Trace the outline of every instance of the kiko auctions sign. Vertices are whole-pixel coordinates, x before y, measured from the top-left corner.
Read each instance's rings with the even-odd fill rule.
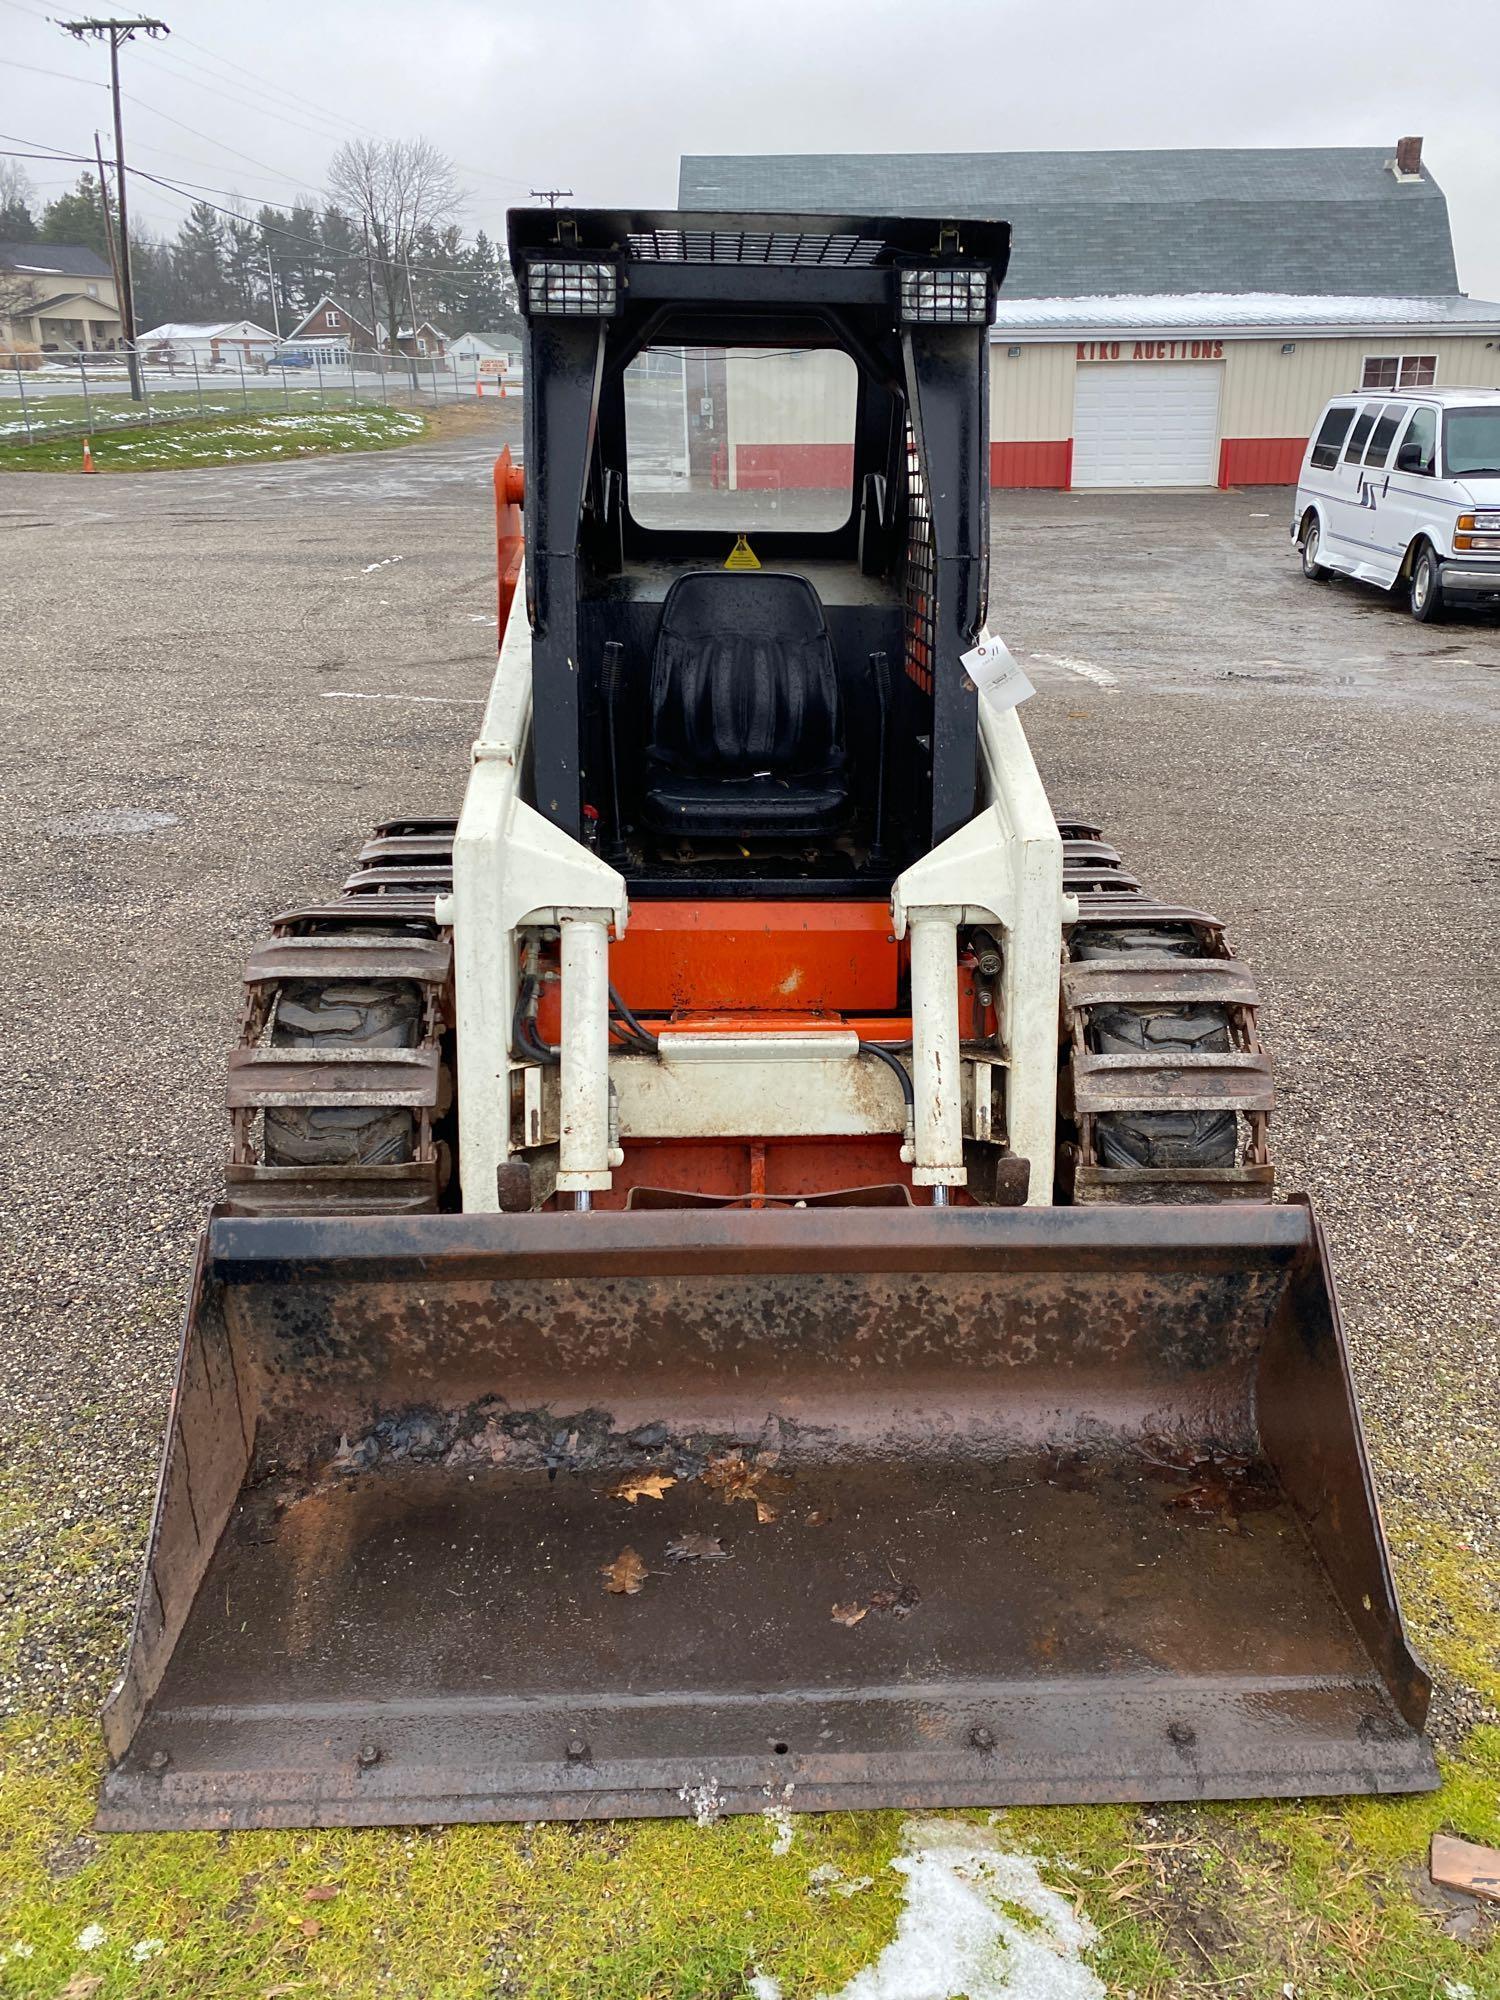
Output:
[[[1220,360],[1224,354],[1224,340],[1203,337],[1168,340],[1122,341],[1079,341],[1076,346],[1076,360],[1081,361],[1149,361]]]

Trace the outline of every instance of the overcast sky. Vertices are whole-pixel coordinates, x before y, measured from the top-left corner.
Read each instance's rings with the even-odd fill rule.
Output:
[[[1427,161],[1449,197],[1462,288],[1500,300],[1500,9],[1492,0],[1412,1],[1170,0],[905,0],[499,0],[484,6],[429,0],[164,0],[170,40],[137,43],[124,53],[127,159],[166,177],[232,190],[253,204],[321,190],[331,150],[346,135],[428,136],[456,159],[469,192],[464,224],[502,234],[504,211],[534,187],[563,186],[590,204],[671,206],[681,152],[950,150],[1351,144],[1391,146],[1403,132],[1425,135]],[[0,0],[0,147],[22,140],[82,152],[109,117],[104,49],[75,42],[49,21],[47,0]],[[136,183],[131,199],[150,226],[172,230],[186,200]],[[74,167],[25,162],[44,199],[72,182]]]

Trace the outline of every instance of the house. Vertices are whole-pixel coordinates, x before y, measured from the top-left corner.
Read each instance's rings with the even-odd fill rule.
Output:
[[[496,332],[465,331],[448,344],[449,358],[480,375],[517,375],[521,372],[520,341],[516,335]]]
[[[137,346],[147,361],[165,366],[236,367],[245,363],[263,363],[275,352],[279,343],[274,332],[248,320],[214,323],[166,323],[139,333]]]
[[[96,252],[82,246],[0,242],[0,351],[12,345],[61,354],[107,349],[121,340],[122,328],[117,293],[107,261]]]
[[[447,336],[429,320],[423,320],[414,328],[399,328],[396,337],[396,349],[409,358],[440,358],[447,353]]]
[[[351,352],[373,353],[387,344],[372,329],[331,296],[325,294],[286,337],[284,346],[323,355],[341,357]]]
[[[1013,225],[1012,256],[991,331],[991,478],[997,486],[1181,487],[1295,482],[1308,434],[1329,394],[1375,387],[1500,386],[1500,304],[1470,298],[1460,290],[1446,199],[1423,160],[1421,139],[1380,147],[938,154],[684,156],[678,201],[685,210],[1004,218]],[[784,470],[770,465],[775,441],[743,441],[760,475],[795,482],[795,446]]]

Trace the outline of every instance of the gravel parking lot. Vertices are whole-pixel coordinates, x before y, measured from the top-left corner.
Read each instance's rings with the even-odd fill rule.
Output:
[[[11,476],[0,483],[0,923],[9,1017],[0,1084],[5,1329],[0,1348],[0,1702],[24,1714],[94,1711],[118,1662],[145,1530],[193,1238],[220,1182],[223,1056],[234,1029],[240,963],[271,912],[338,883],[365,828],[380,815],[454,808],[493,656],[493,542],[487,467],[516,410],[486,433],[399,453],[130,478]],[[1500,1575],[1500,1357],[1496,1336],[1494,947],[1500,622],[1484,614],[1426,628],[1361,586],[1304,582],[1286,540],[1288,494],[1255,493],[996,495],[990,622],[1027,661],[1039,693],[1023,713],[1055,803],[1098,818],[1150,886],[1219,912],[1260,977],[1279,1067],[1281,1184],[1310,1190],[1331,1231],[1379,1481],[1419,1640],[1451,1624],[1431,1537],[1478,1589]],[[1435,1719],[1450,1743],[1483,1715],[1482,1693],[1445,1669]]]

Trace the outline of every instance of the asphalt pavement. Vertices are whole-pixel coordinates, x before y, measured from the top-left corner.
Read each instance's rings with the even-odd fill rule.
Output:
[[[194,1235],[220,1184],[224,1055],[234,1031],[241,963],[272,912],[335,886],[375,818],[457,808],[495,647],[490,458],[517,418],[487,432],[395,453],[151,475],[0,478],[0,937],[7,1001],[0,1088],[4,1338],[0,1338],[0,1481],[17,1501],[0,1512],[0,1607],[26,1619],[0,1702],[26,1708],[93,1708],[117,1663],[144,1536]],[[1286,493],[996,496],[990,622],[1025,660],[1039,692],[1022,712],[1055,804],[1096,818],[1156,890],[1219,911],[1260,978],[1279,1072],[1282,1185],[1310,1190],[1330,1228],[1381,1488],[1396,1509],[1445,1524],[1457,1548],[1493,1549],[1500,1488],[1496,1457],[1494,930],[1500,620],[1482,616],[1424,628],[1361,586],[1304,582],[1286,540]],[[1479,1713],[1476,1697],[1445,1685],[1439,1721],[1450,1731]]]

